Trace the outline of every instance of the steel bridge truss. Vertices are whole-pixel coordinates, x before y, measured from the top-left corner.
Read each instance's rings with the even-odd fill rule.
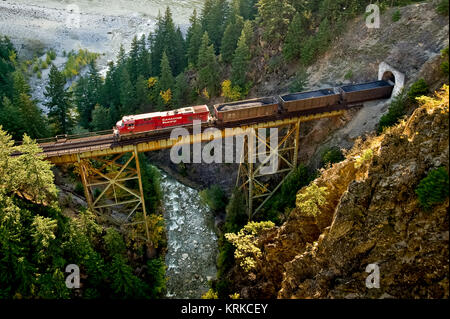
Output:
[[[149,233],[142,181],[140,166],[137,148],[135,145],[133,152],[125,152],[115,155],[111,160],[110,157],[94,157],[81,159],[78,155],[78,172],[81,178],[84,189],[85,196],[91,211],[101,216],[106,218],[111,222],[122,227],[139,224],[145,224],[146,240],[149,241]],[[132,219],[138,211],[144,215],[142,221],[133,221]],[[138,190],[133,189],[137,186]]]
[[[297,168],[301,119],[296,122],[283,125],[278,127],[278,141],[277,145],[272,145],[269,134],[262,134],[257,130],[252,130],[253,138],[248,136],[244,143],[244,151],[241,159],[236,183],[236,187],[245,193],[247,205],[247,214],[250,221],[256,215],[273,196],[292,172]],[[277,165],[276,169],[268,173],[265,168],[270,161],[274,161]],[[260,146],[256,148],[253,144],[252,140],[256,140]],[[263,161],[259,160],[262,154]]]

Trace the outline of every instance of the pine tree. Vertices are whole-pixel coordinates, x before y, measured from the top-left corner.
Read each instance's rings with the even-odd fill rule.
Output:
[[[169,62],[168,57],[164,51],[161,61],[161,72],[159,82],[159,87],[160,91],[166,91],[169,89],[173,90],[175,81],[173,76]]]
[[[100,104],[106,106],[110,106],[111,108],[116,107],[120,105],[120,75],[119,71],[120,69],[116,67],[112,61],[108,65],[108,69],[105,80],[103,87],[102,85]]]
[[[43,118],[42,112],[38,107],[34,101],[32,101],[30,96],[24,93],[19,94],[18,106],[22,115],[21,117],[23,121],[24,125],[25,131],[32,139],[41,138],[48,136],[48,131],[47,124],[44,117]]]
[[[139,43],[136,35],[132,38],[131,49],[129,53],[128,64],[128,71],[130,78],[132,84],[135,85],[139,72],[140,67],[139,66]]]
[[[189,94],[190,88],[187,77],[186,77],[185,73],[180,73],[176,78],[176,80],[174,92],[173,96],[174,106],[180,108],[189,104]]]
[[[237,9],[240,16],[241,16],[246,20],[252,20],[254,19],[256,14],[257,14],[257,9],[256,5],[258,1],[259,0],[233,0],[233,7]]]
[[[227,18],[229,11],[228,0],[206,0],[202,12],[202,16],[201,18],[203,30],[208,33],[210,39],[214,46],[216,55],[220,52],[221,42],[225,30]]]
[[[234,55],[232,65],[232,76],[231,78],[233,85],[236,85],[242,88],[246,85],[247,81],[247,73],[249,65],[251,58],[251,54],[249,44],[253,35],[252,25],[250,21],[246,21],[245,25],[240,37],[237,48]]]
[[[91,126],[94,131],[101,131],[110,129],[112,127],[110,118],[110,114],[109,109],[103,107],[98,104],[96,104],[96,105],[92,112],[92,121]]]
[[[2,103],[2,107],[0,109],[0,126],[2,126],[4,130],[8,132],[16,140],[21,140],[23,135],[25,132],[25,123],[20,110],[12,103],[10,99],[4,96]]]
[[[25,78],[22,72],[18,70],[16,70],[16,71],[12,73],[14,96],[13,102],[17,102],[19,98],[22,93],[28,95],[30,95],[30,87]]]
[[[75,87],[74,92],[74,101],[79,113],[80,117],[79,122],[81,126],[88,129],[92,120],[92,111],[96,104],[100,102],[102,86],[103,82],[97,70],[96,66],[95,61],[90,61],[88,73],[85,77],[81,77],[78,81]]]
[[[237,43],[242,32],[244,21],[242,17],[236,15],[231,19],[230,19],[223,36],[221,50],[222,60],[226,63],[231,63],[233,58],[234,53],[237,47]]]
[[[121,81],[120,90],[121,115],[130,115],[134,113],[136,107],[135,102],[136,101],[135,94],[135,90],[131,82],[127,69],[123,68],[121,72],[120,81]]]
[[[302,38],[305,34],[304,25],[302,19],[301,13],[296,13],[292,22],[290,23],[289,28],[283,47],[283,54],[286,60],[289,61],[299,58],[301,50]]]
[[[147,48],[146,38],[143,34],[138,44],[139,48],[138,51],[138,75],[140,75],[146,78],[150,77],[152,73],[151,66],[151,58],[150,53]]]
[[[173,46],[175,57],[174,57],[176,62],[175,65],[173,74],[177,75],[184,71],[187,65],[186,52],[187,48],[186,47],[186,43],[184,39],[180,28],[178,27],[176,31],[175,38],[175,42],[174,40]]]
[[[328,49],[330,41],[331,41],[331,30],[330,24],[327,18],[325,18],[321,23],[319,26],[319,30],[316,36],[316,49],[318,54],[323,54]]]
[[[148,87],[148,81],[141,75],[140,75],[137,80],[136,85],[136,102],[140,112],[143,113],[150,103],[150,99]]]
[[[122,44],[121,43],[119,50],[119,52],[117,58],[117,65],[123,65],[125,63],[126,55],[125,50]]]
[[[202,40],[203,32],[202,27],[197,17],[197,12],[195,9],[190,21],[190,27],[189,27],[186,39],[188,64],[192,65],[193,67],[197,67],[198,54],[199,50]]]
[[[183,70],[185,66],[185,54],[186,56],[184,40],[182,36],[181,31],[177,31],[174,24],[171,11],[168,6],[163,18],[160,14],[157,19],[157,23],[155,31],[149,36],[151,53],[152,67],[153,74],[160,74],[161,70],[161,65],[160,65],[163,54],[165,51],[169,60],[170,66],[174,73],[177,74]]]
[[[53,64],[49,74],[49,84],[45,88],[44,96],[50,100],[44,104],[49,108],[48,116],[50,121],[53,125],[57,134],[67,134],[70,130],[73,124],[70,114],[71,102],[71,98],[72,94],[65,89],[66,80],[62,72],[60,72]]]
[[[4,96],[8,97],[11,100],[13,97],[13,81],[12,74],[15,70],[14,64],[10,61],[9,57],[12,51],[14,53],[16,52],[9,38],[0,36],[0,100]]]
[[[209,95],[211,96],[216,95],[219,83],[219,66],[215,55],[214,46],[210,42],[209,37],[206,31],[202,39],[202,43],[199,50],[198,65],[198,83],[200,90],[207,89]]]
[[[260,21],[260,26],[262,26],[264,30],[264,36],[267,41],[275,42],[273,43],[276,44],[283,40],[287,32],[288,27],[293,16],[296,10],[287,1],[271,0],[259,0],[258,5],[258,14]]]

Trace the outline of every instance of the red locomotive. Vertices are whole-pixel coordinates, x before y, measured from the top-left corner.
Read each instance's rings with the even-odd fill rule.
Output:
[[[189,107],[175,110],[127,116],[123,117],[121,121],[117,122],[116,126],[114,129],[114,136],[119,137],[126,135],[147,132],[176,126],[180,126],[192,124],[196,120],[202,121],[202,123],[210,121],[210,113],[208,107],[204,105]]]

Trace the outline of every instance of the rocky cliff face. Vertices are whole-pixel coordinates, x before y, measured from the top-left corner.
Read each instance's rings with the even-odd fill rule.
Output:
[[[238,277],[235,288],[245,298],[265,297],[298,298],[449,298],[448,272],[449,268],[449,238],[448,199],[428,212],[421,208],[414,190],[431,169],[443,166],[449,169],[449,137],[448,86],[446,94],[437,100],[434,106],[428,104],[417,109],[410,118],[379,137],[373,137],[359,143],[347,156],[346,160],[322,172],[321,177],[314,181],[318,186],[327,187],[326,203],[315,218],[297,208],[293,210],[289,218],[281,227],[273,229],[259,238],[258,242],[264,255],[258,262],[258,269],[251,274],[239,275],[239,270],[235,269],[233,275]],[[377,264],[380,271],[380,289],[368,289],[365,282],[368,275],[365,271],[368,264]],[[364,150],[371,148],[373,156],[360,165],[355,165]]]

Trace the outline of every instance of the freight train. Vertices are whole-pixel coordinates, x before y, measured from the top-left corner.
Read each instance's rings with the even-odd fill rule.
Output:
[[[196,120],[202,123],[212,123],[220,127],[251,121],[255,121],[289,115],[295,116],[305,114],[317,113],[350,107],[367,101],[387,98],[391,96],[394,86],[394,82],[381,80],[365,83],[291,94],[279,96],[267,97],[229,103],[218,104],[214,106],[214,116],[210,112],[208,106],[204,105],[190,107],[164,112],[159,112],[137,115],[125,116],[114,126],[114,137],[118,140],[129,138],[138,135],[181,126],[192,125]]]

